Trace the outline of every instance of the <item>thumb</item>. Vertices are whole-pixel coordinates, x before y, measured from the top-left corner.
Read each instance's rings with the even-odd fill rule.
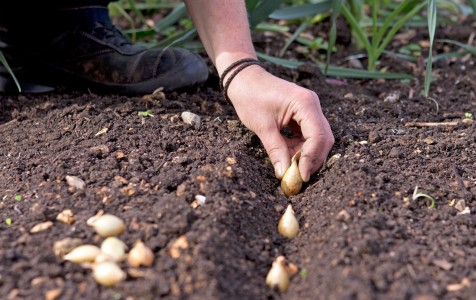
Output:
[[[268,155],[274,167],[276,179],[277,178],[281,180],[285,172],[290,165],[290,158],[288,148],[286,142],[284,138],[278,130],[268,130],[267,134],[259,136]]]

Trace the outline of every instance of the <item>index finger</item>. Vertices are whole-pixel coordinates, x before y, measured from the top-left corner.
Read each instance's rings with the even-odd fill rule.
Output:
[[[304,141],[301,152],[301,157],[299,163],[299,169],[302,177],[305,182],[309,181],[311,174],[317,171],[324,162],[334,143],[334,138],[330,126],[321,109],[319,99],[314,92],[311,98],[300,100],[302,108],[296,112],[293,118],[300,126]]]

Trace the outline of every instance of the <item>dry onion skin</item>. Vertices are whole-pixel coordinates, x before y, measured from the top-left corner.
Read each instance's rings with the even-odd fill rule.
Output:
[[[119,235],[125,231],[125,223],[121,219],[116,216],[109,214],[103,214],[105,215],[95,216],[91,218],[86,223],[91,226],[95,229],[96,233],[103,237],[110,237]]]
[[[281,187],[286,197],[297,195],[301,190],[303,184],[303,180],[299,171],[298,165],[298,161],[300,156],[300,150],[292,158],[290,167],[286,171],[281,181]]]
[[[293,209],[291,204],[289,204],[285,212],[280,219],[278,225],[278,232],[282,235],[290,239],[294,238],[298,233],[299,231],[299,224],[296,217],[295,218],[295,213]]]
[[[288,289],[290,281],[288,272],[286,271],[285,264],[285,260],[284,256],[279,256],[274,261],[270,270],[267,275],[266,280],[266,284],[273,289],[278,289],[282,293],[286,293]]]
[[[133,248],[129,251],[127,258],[127,260],[130,266],[134,267],[145,266],[150,266],[153,264],[154,260],[154,252],[141,241],[139,239],[135,244]]]
[[[98,263],[93,266],[93,276],[96,281],[97,282],[104,286],[113,286],[121,282],[126,279],[126,274],[116,263],[108,261],[103,261],[105,262]]]

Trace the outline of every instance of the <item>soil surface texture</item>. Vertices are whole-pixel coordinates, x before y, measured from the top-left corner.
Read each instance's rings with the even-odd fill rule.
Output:
[[[325,167],[306,184],[299,195],[287,198],[283,195],[263,147],[257,136],[242,125],[219,91],[217,77],[213,70],[207,83],[193,92],[130,98],[77,92],[36,95],[2,95],[0,100],[0,293],[3,299],[373,299],[476,299],[476,124],[470,116],[476,114],[476,70],[474,57],[465,56],[436,62],[429,98],[422,96],[423,81],[421,65],[384,56],[381,63],[390,71],[415,74],[417,79],[412,81],[327,79],[312,65],[306,64],[297,69],[286,69],[266,62],[266,68],[276,75],[316,91],[335,135],[336,141]],[[70,238],[78,244],[100,245],[103,239],[87,223],[87,219],[101,212],[115,215],[124,220],[127,229],[119,237],[130,249],[138,239],[152,249],[155,259],[152,266],[132,268],[125,261],[119,265],[127,274],[126,280],[114,287],[104,287],[95,282],[90,268],[63,260],[58,242]],[[269,288],[264,281],[274,259],[281,255],[298,268],[285,295]],[[292,205],[300,225],[299,235],[291,240],[278,235],[277,224],[288,203]],[[473,29],[470,25],[461,24],[457,27],[439,28],[437,38],[451,38],[465,43]],[[257,49],[275,55],[286,41],[274,36],[255,36]],[[346,56],[354,54],[345,34],[340,34],[333,64],[346,66]],[[186,110],[201,116],[201,124],[185,124],[180,116]],[[69,209],[74,216],[59,220],[57,215]],[[151,110],[153,116],[139,116],[145,110]],[[428,38],[422,33],[409,42]],[[292,47],[285,56],[297,55]],[[435,51],[447,51],[440,44]],[[413,199],[416,188],[420,195]]]

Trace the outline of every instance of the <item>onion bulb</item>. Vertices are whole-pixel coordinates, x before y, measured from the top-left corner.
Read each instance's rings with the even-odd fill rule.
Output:
[[[154,254],[151,249],[146,246],[142,241],[138,240],[135,244],[133,248],[129,251],[127,258],[129,265],[133,267],[138,267],[142,265],[145,266],[151,266],[154,260]]]
[[[273,289],[278,289],[282,294],[287,292],[290,281],[288,273],[285,268],[285,260],[284,256],[279,256],[274,261],[270,270],[267,275],[266,280],[266,284]]]
[[[116,237],[108,237],[102,242],[101,247],[101,252],[111,257],[114,262],[122,262],[125,258],[125,251],[127,247],[124,242],[119,239]]]
[[[288,197],[296,195],[300,192],[303,184],[303,180],[299,171],[298,165],[298,161],[300,156],[300,150],[292,158],[290,167],[286,171],[281,181],[281,188],[286,196]]]
[[[298,233],[299,231],[299,224],[295,216],[295,214],[291,204],[289,204],[285,212],[282,216],[278,224],[278,232],[282,235],[290,239],[294,238]]]
[[[91,218],[87,221],[87,224],[93,227],[98,234],[103,237],[117,236],[124,232],[125,228],[125,224],[121,219],[116,216],[109,214],[103,214],[105,215],[95,216]]]
[[[97,246],[93,245],[89,245],[85,244],[87,245],[82,245],[75,248],[63,257],[64,260],[66,260],[70,261],[74,263],[81,263],[94,262],[95,258],[99,255],[101,251],[100,250]]]
[[[104,261],[93,266],[93,276],[96,281],[102,285],[107,286],[113,286],[122,281],[126,278],[126,274],[116,263],[108,261]]]

